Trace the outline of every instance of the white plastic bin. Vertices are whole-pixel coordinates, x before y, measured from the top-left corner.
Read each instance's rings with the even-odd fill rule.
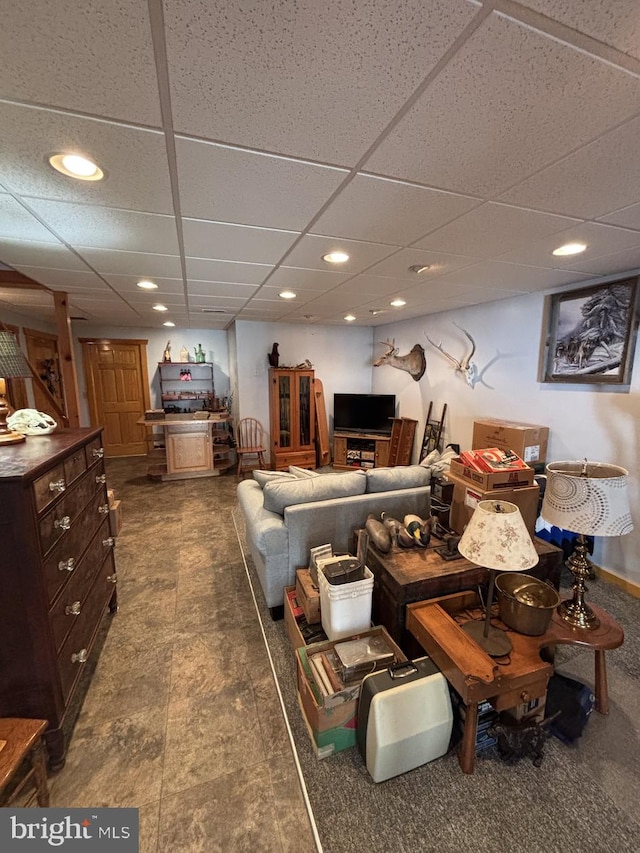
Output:
[[[363,580],[337,585],[330,584],[321,569],[318,573],[322,626],[329,640],[337,640],[369,629],[371,625],[372,598],[374,577],[371,571],[365,566],[364,570],[365,576]]]

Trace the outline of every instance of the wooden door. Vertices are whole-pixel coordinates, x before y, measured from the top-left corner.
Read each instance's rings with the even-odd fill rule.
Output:
[[[45,387],[61,409],[65,408],[64,396],[60,369],[57,337],[51,333],[24,328],[24,332],[28,356],[30,362],[37,372]],[[51,399],[42,387],[33,382],[33,388],[35,408],[40,411],[56,416],[51,407]]]
[[[122,456],[143,455],[147,453],[146,432],[144,425],[136,423],[150,405],[146,350],[147,340],[98,340],[81,338],[88,399],[92,426],[104,426],[103,439],[106,456]]]
[[[30,407],[25,383],[24,379],[15,378],[6,380],[6,388],[7,398],[11,409],[16,410]],[[5,324],[0,324],[0,328],[13,333],[19,346],[20,344],[19,327]]]

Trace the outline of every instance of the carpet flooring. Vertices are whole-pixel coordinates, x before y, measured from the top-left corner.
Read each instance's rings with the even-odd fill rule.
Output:
[[[610,714],[604,717],[593,711],[581,738],[569,747],[553,736],[547,741],[542,765],[536,768],[528,757],[512,765],[505,762],[493,747],[478,754],[473,775],[463,775],[453,752],[418,769],[378,784],[373,782],[356,747],[319,760],[315,755],[297,703],[294,658],[282,622],[271,622],[245,542],[241,514],[236,509],[234,516],[265,632],[322,846],[327,853],[416,853],[453,853],[464,849],[502,853],[608,853],[640,850],[640,816],[636,789],[640,775],[640,654],[640,602],[604,580],[592,581],[589,598],[610,613],[626,628],[625,644],[607,655]],[[556,670],[593,685],[594,652],[576,647],[559,647],[556,659]],[[569,573],[563,569],[563,598],[568,591]]]

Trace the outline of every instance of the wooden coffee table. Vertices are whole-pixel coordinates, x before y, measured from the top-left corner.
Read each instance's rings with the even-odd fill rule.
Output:
[[[367,553],[367,565],[374,575],[374,586],[372,604],[373,624],[384,626],[395,641],[409,655],[417,651],[415,642],[405,629],[405,611],[408,604],[465,590],[477,590],[478,585],[487,585],[489,571],[461,557],[448,562],[436,553],[434,547],[405,549],[395,547],[387,554],[382,554],[370,543]],[[527,573],[543,580],[549,580],[558,590],[564,554],[561,549],[538,538],[533,539],[540,562]],[[436,548],[443,543],[437,542]]]
[[[506,629],[513,646],[511,653],[503,658],[491,658],[459,627],[470,618],[482,618],[477,594],[468,591],[413,604],[407,607],[407,628],[440,669],[460,696],[466,708],[462,740],[458,752],[460,766],[465,773],[472,773],[474,767],[478,704],[487,699],[497,711],[503,711],[546,695],[548,680],[553,673],[552,650],[558,644],[584,645],[595,651],[595,694],[597,711],[605,715],[609,710],[606,672],[605,651],[618,648],[625,638],[621,626],[603,610],[590,604],[600,620],[600,625],[596,630],[576,629],[564,622],[556,612],[547,631],[541,636],[529,636],[507,629],[497,616],[491,622]],[[544,649],[551,650],[545,661],[539,653]]]

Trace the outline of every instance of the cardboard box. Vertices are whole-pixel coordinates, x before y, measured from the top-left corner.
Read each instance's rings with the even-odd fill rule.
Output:
[[[513,450],[526,464],[540,464],[546,461],[549,433],[549,429],[545,426],[492,419],[481,419],[474,422],[473,428],[472,449],[480,449],[488,447],[496,447]]]
[[[313,644],[296,650],[297,681],[299,700],[317,755],[323,757],[356,745],[357,721],[357,711],[361,682],[324,697],[316,690],[308,659],[310,655],[333,648],[338,642],[345,642],[345,637],[339,640]],[[406,657],[382,626],[376,626],[355,636],[361,637],[372,636],[382,633],[390,647],[394,652],[397,661],[407,661]]]
[[[529,467],[517,470],[506,470],[492,473],[488,473],[476,470],[464,464],[457,458],[450,461],[450,474],[457,478],[466,480],[486,491],[497,489],[530,486],[534,483],[534,469]]]
[[[320,592],[318,587],[313,584],[309,569],[298,569],[296,572],[296,594],[297,600],[303,611],[306,619],[309,624],[319,623],[321,621],[320,610]]]
[[[484,490],[471,483],[467,480],[458,478],[450,473],[450,477],[454,484],[454,491],[450,514],[450,527],[458,533],[462,534],[479,502],[483,500],[502,500],[516,504],[520,509],[525,524],[532,538],[535,534],[535,524],[538,516],[539,494],[539,486],[536,484],[529,486],[513,488],[501,488],[489,490]]]
[[[115,493],[113,489],[107,489],[107,494],[108,504],[110,508],[112,507],[115,501]]]
[[[284,588],[284,621],[286,634],[294,651],[298,647],[306,645],[299,627],[299,618],[302,614],[302,609],[299,605],[297,599],[295,586],[290,586]]]
[[[111,535],[116,536],[121,532],[122,523],[121,500],[115,500],[109,511],[110,525]]]

